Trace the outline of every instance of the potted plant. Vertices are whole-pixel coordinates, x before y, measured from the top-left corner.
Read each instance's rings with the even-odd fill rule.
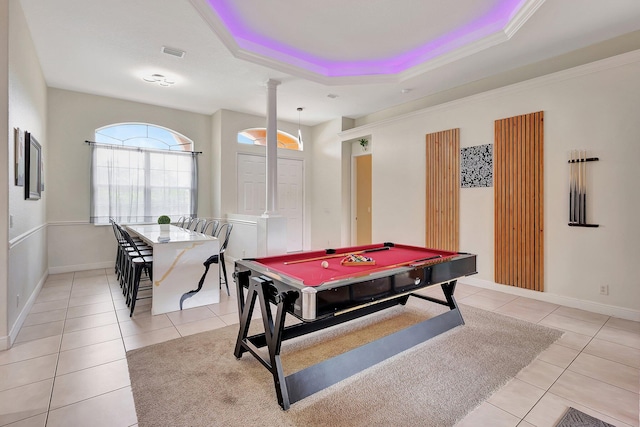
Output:
[[[359,142],[365,152],[367,149],[367,148],[369,141],[367,139],[363,138],[362,137],[359,141]]]
[[[160,225],[161,231],[169,231],[169,228],[171,221],[170,217],[166,215],[161,215],[158,219],[157,221]]]

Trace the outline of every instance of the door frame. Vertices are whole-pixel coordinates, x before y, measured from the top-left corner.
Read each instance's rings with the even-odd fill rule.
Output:
[[[369,141],[365,149],[360,143],[361,137],[347,141],[343,141],[343,156],[348,153],[348,160],[345,159],[348,163],[342,165],[348,165],[349,171],[349,207],[348,205],[349,221],[348,242],[344,242],[350,246],[356,245],[357,239],[356,208],[357,203],[356,168],[356,157],[367,155],[373,156],[373,147],[371,134],[363,137]],[[372,161],[372,182],[373,180],[373,157],[371,157]],[[373,219],[373,202],[371,215]],[[372,222],[372,239],[373,237],[373,220]],[[373,201],[373,190],[372,192],[372,203]],[[371,183],[372,189],[374,184]]]

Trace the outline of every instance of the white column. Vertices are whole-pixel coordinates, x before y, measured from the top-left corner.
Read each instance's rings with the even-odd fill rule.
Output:
[[[266,209],[263,215],[259,218],[257,223],[258,245],[258,256],[265,256],[286,253],[287,245],[287,239],[286,218],[279,215],[277,203],[277,180],[278,176],[277,167],[277,104],[276,89],[280,82],[276,80],[271,79],[266,82],[267,90],[267,112],[266,167]]]
[[[277,170],[277,94],[276,88],[281,82],[273,79],[269,79],[266,84],[267,88],[267,110],[266,155],[266,209],[263,216],[268,217],[273,215],[277,215],[278,210],[277,201],[277,179],[278,175]]]

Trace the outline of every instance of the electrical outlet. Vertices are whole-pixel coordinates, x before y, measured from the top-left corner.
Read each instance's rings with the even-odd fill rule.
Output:
[[[600,285],[600,295],[608,295],[609,292],[608,285]]]

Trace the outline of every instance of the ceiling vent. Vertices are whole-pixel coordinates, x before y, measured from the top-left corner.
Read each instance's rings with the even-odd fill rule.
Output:
[[[186,52],[182,50],[169,47],[163,46],[161,50],[164,53],[170,55],[175,56],[179,58],[183,58],[184,57]]]

